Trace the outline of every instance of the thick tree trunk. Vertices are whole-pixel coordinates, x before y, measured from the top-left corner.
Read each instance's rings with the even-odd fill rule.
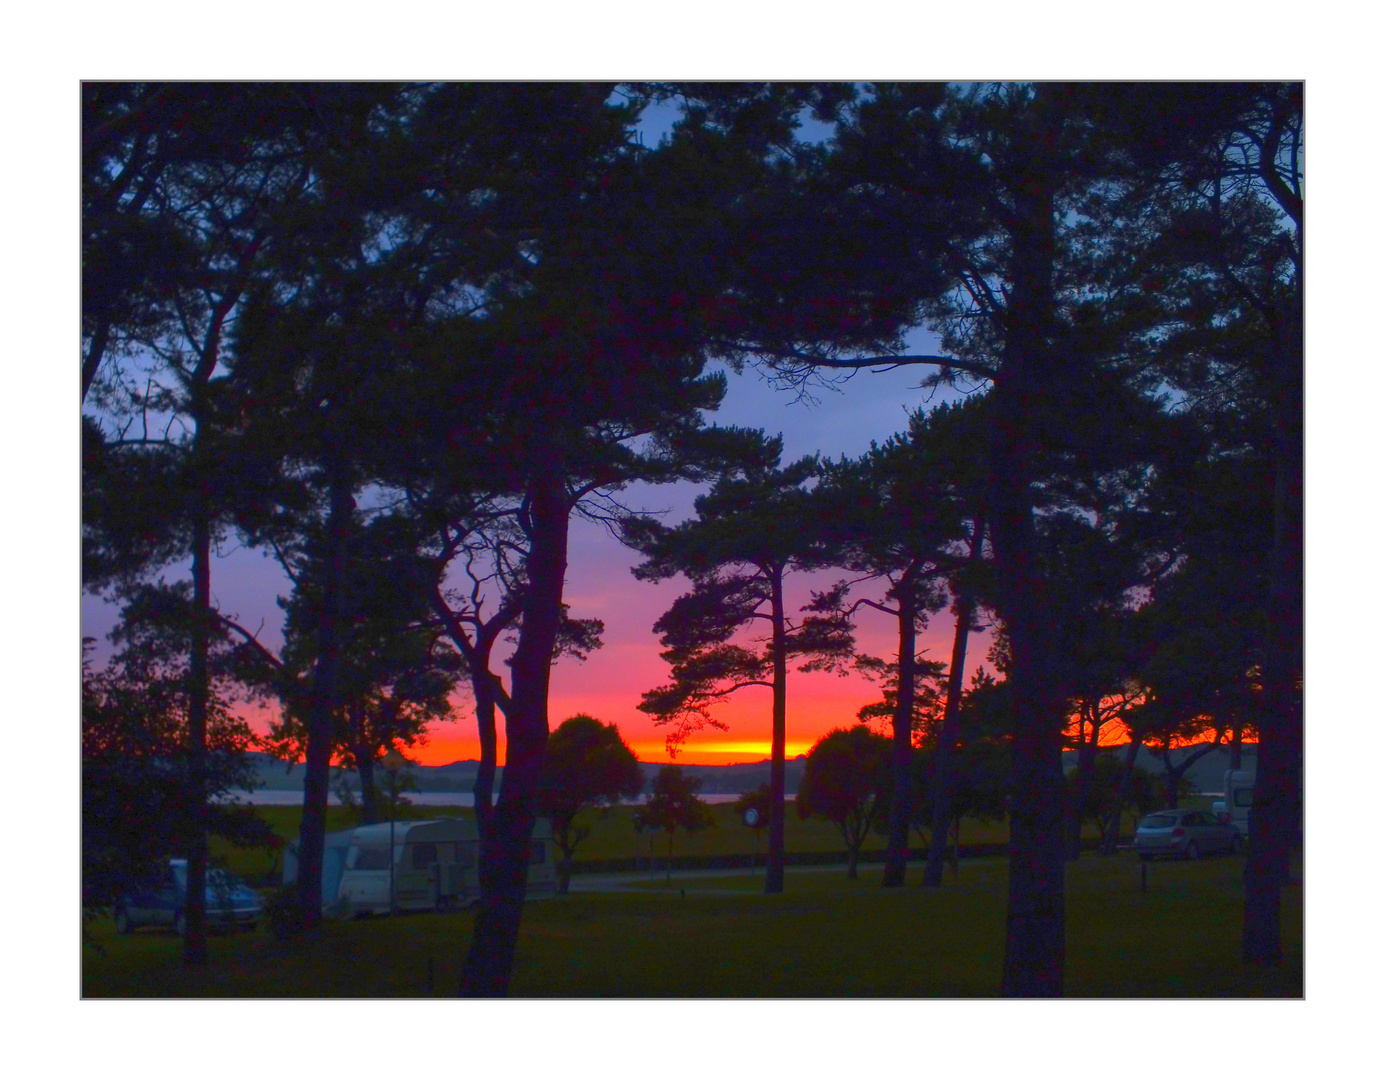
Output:
[[[1063,985],[1065,946],[1065,873],[1061,755],[1062,741],[1051,718],[1045,725],[1043,712],[1033,708],[1025,718],[1027,730],[1016,737],[1014,783],[1010,819],[1011,845],[1006,947],[1002,991],[1006,997],[1061,996]]]
[[[329,495],[327,563],[318,628],[318,656],[314,667],[305,758],[304,803],[299,835],[298,904],[304,930],[320,924],[322,911],[322,876],[331,757],[335,743],[334,717],[340,652],[341,592],[345,573],[347,541],[355,505],[349,471],[334,452],[327,461]]]
[[[1054,697],[1043,617],[1046,607],[1034,559],[1033,520],[1026,482],[1009,508],[998,515],[995,535],[998,561],[1005,571],[1003,610],[1011,652],[1010,682],[1014,704],[1013,770],[1010,797],[1010,867],[1006,944],[1002,988],[1005,997],[1062,995],[1065,948],[1065,879],[1062,711]],[[1022,466],[1012,458],[1013,475],[1023,477]]]
[[[993,462],[997,478],[995,534],[1000,605],[1013,658],[1009,680],[1015,701],[1009,897],[1002,991],[1007,996],[1057,996],[1062,994],[1065,950],[1065,868],[1063,834],[1062,716],[1054,690],[1046,612],[1052,609],[1037,558],[1031,473],[1043,442],[1060,434],[1064,379],[1075,377],[1059,344],[1060,330],[1053,316],[1053,268],[1055,264],[1055,148],[1060,116],[1047,84],[1037,85],[1031,130],[1023,137],[1009,191],[1016,207],[1011,226],[1010,291],[1005,316],[1002,372],[995,385],[998,413]]]
[[[782,893],[784,888],[785,842],[785,785],[787,650],[783,593],[783,567],[773,567],[769,576],[771,584],[773,688],[771,761],[769,789],[769,834],[766,864],[765,893],[770,894]]]
[[[460,989],[462,996],[499,997],[507,994],[524,903],[530,841],[535,820],[544,751],[548,735],[547,705],[550,674],[561,616],[571,504],[556,470],[545,470],[531,487],[529,578],[518,642],[512,661],[511,706],[506,716],[507,758],[490,836],[482,842],[483,890],[471,945],[464,963]]]
[[[210,574],[210,528],[205,497],[199,497],[193,516],[192,558],[193,602],[189,664],[188,718],[189,732],[189,806],[192,826],[189,845],[187,889],[184,915],[186,928],[183,946],[183,963],[189,967],[205,965],[208,958],[205,907],[205,890],[207,866],[206,811],[207,720],[210,692],[209,663],[211,613]]]
[[[934,759],[933,796],[929,853],[923,880],[924,887],[941,887],[947,844],[948,823],[953,819],[952,802],[955,782],[953,761],[956,747],[960,740],[960,707],[969,634],[975,615],[975,600],[971,587],[964,583],[959,589],[954,609],[956,620],[943,722]],[[974,564],[980,563],[984,531],[980,519],[975,519],[969,559]]]
[[[479,836],[483,843],[492,831],[494,786],[497,765],[497,752],[496,702],[493,683],[494,675],[487,669],[473,673],[471,678],[480,746],[480,759],[473,788],[474,804]]]
[[[1263,698],[1255,789],[1249,820],[1249,846],[1244,878],[1246,899],[1243,932],[1243,957],[1246,963],[1277,966],[1281,963],[1280,914],[1282,885],[1288,880],[1293,851],[1302,841],[1303,722],[1300,685],[1303,672],[1303,491],[1301,369],[1301,332],[1289,328],[1292,339],[1283,346],[1286,370],[1278,374],[1282,391],[1275,449],[1275,520],[1270,575]]]
[[[912,580],[906,579],[899,590],[897,699],[894,713],[890,762],[892,783],[888,837],[882,880],[883,887],[900,887],[904,884],[908,855],[908,835],[913,813],[912,787],[910,768],[913,753],[912,722],[915,695],[916,605],[913,597]],[[854,858],[851,876],[855,877]]]

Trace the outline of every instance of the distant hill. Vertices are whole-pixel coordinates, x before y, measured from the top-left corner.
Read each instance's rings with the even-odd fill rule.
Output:
[[[770,763],[765,761],[728,765],[683,765],[684,772],[702,780],[701,794],[740,794],[768,783]],[[412,765],[416,787],[421,792],[471,792],[480,763],[473,760],[463,760],[440,766]],[[262,790],[302,790],[304,768],[300,765],[287,766],[284,762],[264,754],[251,754]],[[1229,766],[1229,748],[1219,747],[1199,759],[1185,774],[1195,792],[1221,792],[1223,785],[1223,775]],[[795,795],[802,780],[805,758],[800,756],[786,762],[786,794]],[[1136,765],[1156,776],[1163,777],[1165,768],[1161,759],[1143,748],[1137,754]],[[1258,747],[1250,744],[1243,747],[1243,769],[1254,770]],[[653,763],[641,763],[648,786],[662,765]],[[1171,753],[1175,766],[1196,748],[1179,748]],[[1064,753],[1064,769],[1075,768],[1076,751]]]

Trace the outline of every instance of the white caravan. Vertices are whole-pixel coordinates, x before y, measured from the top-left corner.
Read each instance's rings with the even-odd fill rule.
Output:
[[[379,823],[328,834],[323,869],[323,914],[333,917],[349,917],[394,911],[451,910],[479,900],[479,839],[474,818],[446,818],[433,820]],[[536,821],[531,846],[526,896],[533,898],[555,895],[557,879],[551,828],[547,820]],[[284,873],[285,884],[296,878],[297,862],[286,857]],[[391,860],[391,828],[394,842]]]
[[[1233,825],[1241,842],[1248,840],[1248,823],[1255,782],[1255,770],[1227,771],[1224,775],[1224,792],[1222,800],[1213,804],[1213,809],[1223,821]]]

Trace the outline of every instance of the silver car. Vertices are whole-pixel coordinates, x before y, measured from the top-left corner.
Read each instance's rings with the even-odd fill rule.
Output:
[[[1239,837],[1235,827],[1222,821],[1214,814],[1206,811],[1173,809],[1148,814],[1141,821],[1135,833],[1135,848],[1141,859],[1146,860],[1156,857],[1196,859],[1202,855],[1218,852],[1236,852],[1239,847]]]
[[[114,910],[117,933],[126,934],[141,926],[152,925],[170,926],[179,936],[186,932],[187,859],[174,858],[169,860],[156,879],[136,884],[119,897]],[[263,914],[262,898],[238,878],[223,869],[207,868],[205,889],[205,913],[208,924],[253,929]]]

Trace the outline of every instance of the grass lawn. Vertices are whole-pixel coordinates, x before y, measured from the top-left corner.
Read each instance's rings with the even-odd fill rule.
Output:
[[[579,823],[591,828],[591,835],[577,847],[576,861],[635,858],[643,865],[653,855],[655,869],[662,867],[669,848],[666,835],[636,834],[632,823],[633,807],[619,805],[605,812],[593,812],[579,816]],[[712,804],[714,827],[694,833],[677,833],[673,841],[673,856],[710,857],[764,852],[767,837],[763,829],[759,836],[742,824],[730,804]],[[844,842],[835,826],[822,819],[799,820],[790,801],[785,814],[786,850],[792,853],[845,852]],[[209,851],[214,861],[251,880],[260,881],[272,874],[277,880],[279,856],[264,849],[237,849],[212,837]],[[961,828],[962,845],[1007,843],[1009,826],[1003,821],[963,820]],[[297,840],[302,808],[290,806],[260,806],[255,809],[284,841]],[[399,820],[471,815],[472,810],[458,807],[400,807]],[[359,823],[347,807],[328,807],[327,831],[343,829]],[[872,834],[862,848],[866,854],[885,851],[885,837]],[[926,847],[926,840],[916,832],[910,835],[910,844],[917,848]],[[1124,822],[1125,836],[1133,834],[1134,818]],[[1094,839],[1097,831],[1088,825],[1083,834]]]
[[[903,890],[882,890],[873,867],[851,882],[843,870],[790,872],[784,895],[764,897],[757,875],[674,878],[673,887],[572,895],[527,906],[510,992],[527,997],[659,997],[986,996],[998,993],[1003,952],[1007,865],[1004,859],[964,860],[960,875],[935,892],[916,889],[917,867]],[[1082,858],[1068,871],[1067,992],[1070,996],[1298,996],[1302,994],[1302,892],[1297,886],[1286,889],[1284,911],[1285,968],[1274,972],[1249,971],[1239,962],[1243,860],[1227,858],[1149,866],[1148,891],[1140,891],[1140,863],[1131,856]],[[328,923],[308,939],[280,943],[262,931],[213,937],[208,967],[185,972],[177,937],[152,930],[118,938],[107,919],[91,924],[92,935],[105,954],[83,948],[82,990],[87,997],[412,997],[453,994],[474,917],[465,913]]]

